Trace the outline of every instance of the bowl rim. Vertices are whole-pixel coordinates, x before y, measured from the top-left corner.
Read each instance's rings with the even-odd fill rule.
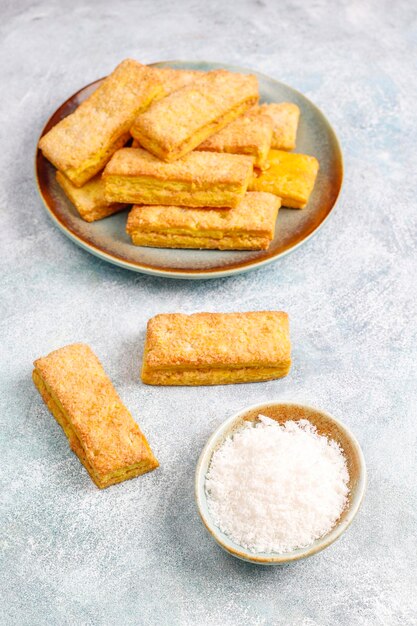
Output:
[[[194,487],[197,509],[204,526],[213,539],[228,553],[244,561],[262,565],[285,564],[314,555],[331,545],[347,530],[358,512],[365,495],[367,483],[367,470],[364,456],[358,441],[352,431],[343,423],[325,411],[308,404],[286,401],[270,401],[254,404],[246,407],[235,413],[220,424],[209,437],[200,455],[196,466]],[[346,436],[350,441],[357,455],[359,462],[359,470],[358,481],[353,492],[348,512],[342,521],[336,523],[329,533],[318,539],[309,546],[286,553],[280,554],[272,553],[271,557],[264,553],[253,553],[240,546],[228,538],[224,539],[219,534],[225,535],[203,511],[202,502],[206,501],[205,488],[205,472],[203,476],[203,466],[209,456],[209,463],[214,450],[225,436],[231,425],[240,421],[250,412],[264,409],[272,406],[289,406],[298,407],[320,413],[325,418],[336,425]]]

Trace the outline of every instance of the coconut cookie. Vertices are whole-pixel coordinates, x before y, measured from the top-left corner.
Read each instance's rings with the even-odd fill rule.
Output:
[[[213,385],[264,381],[282,377],[288,374],[291,364],[291,350],[288,315],[278,311],[260,311],[243,313],[197,313],[189,315],[181,314],[160,314],[149,320],[148,324],[142,372],[142,382],[154,385]]]
[[[100,362],[89,346],[82,344],[72,344],[57,350],[34,362],[33,380],[49,409],[66,434],[71,448],[87,470],[95,484],[100,488],[104,488],[150,471],[158,467],[158,463],[139,427],[123,403],[105,372]]]

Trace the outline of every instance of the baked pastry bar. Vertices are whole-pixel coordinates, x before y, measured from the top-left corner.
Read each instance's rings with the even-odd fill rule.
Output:
[[[282,206],[292,208],[303,208],[307,205],[309,198],[314,186],[319,167],[319,163],[315,157],[306,155],[276,150],[271,150],[268,156],[268,165],[266,170],[256,170],[249,186],[249,190],[270,192],[281,198]]]
[[[145,437],[122,402],[98,359],[86,344],[73,344],[61,348],[34,362],[33,380],[49,409],[65,432],[71,447],[89,473],[93,481],[100,489],[155,469],[158,465]]]
[[[134,60],[128,59],[120,63],[117,67],[100,85],[74,112],[63,119],[41,138],[39,146],[45,156],[56,168],[64,173],[76,187],[80,187],[101,170],[115,151],[123,146],[130,137],[129,130],[137,114],[146,109],[155,97],[160,97],[164,94],[162,84],[147,67]]]
[[[56,179],[66,195],[73,204],[82,218],[88,222],[92,222],[104,218],[117,212],[125,208],[127,204],[117,203],[108,203],[105,198],[104,191],[104,182],[99,174],[94,177],[86,183],[80,188],[76,187],[65,175],[58,171],[56,173]]]
[[[274,236],[275,224],[281,200],[276,195],[259,192],[248,192],[235,209],[228,211],[221,209],[184,208],[177,206],[134,206],[129,213],[126,230],[135,245],[166,248],[182,248],[232,250],[255,250],[268,248]]]
[[[258,101],[258,83],[255,76],[234,73],[223,70],[215,70],[206,73],[185,87],[152,104],[148,111],[139,115],[131,128],[131,133],[143,147],[165,161],[174,161],[191,151],[211,135],[219,131],[246,111]]]
[[[190,84],[203,75],[203,72],[198,70],[185,70],[166,67],[162,68],[150,67],[155,76],[162,84],[166,95],[167,95]]]
[[[266,114],[271,118],[273,125],[273,134],[271,147],[275,149],[288,150],[294,149],[296,145],[296,138],[300,114],[300,110],[298,106],[293,103],[281,102],[283,103],[265,103],[260,106],[260,111]]]
[[[254,158],[254,165],[261,168],[265,165],[271,145],[273,128],[273,124],[270,116],[257,110],[251,110],[228,125],[217,133],[211,136],[196,148],[198,150],[252,155]]]
[[[242,198],[253,174],[253,160],[248,156],[206,152],[192,152],[181,159],[172,163],[166,163],[145,150],[138,148],[124,148],[116,152],[104,170],[105,194],[108,202],[122,202],[140,204],[174,205],[198,207],[235,207]]]
[[[211,385],[263,381],[285,376],[289,371],[291,363],[288,314],[272,310],[246,313],[196,313],[191,315],[177,314],[159,314],[148,321],[142,376],[143,382],[154,385]]]

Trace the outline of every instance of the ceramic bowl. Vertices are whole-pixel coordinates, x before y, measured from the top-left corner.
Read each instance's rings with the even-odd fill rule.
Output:
[[[288,563],[313,555],[331,545],[348,528],[358,511],[363,499],[366,487],[366,467],[362,451],[355,437],[347,427],[327,413],[309,406],[289,403],[266,403],[249,407],[232,416],[219,426],[209,439],[202,452],[197,465],[195,480],[195,494],[198,511],[207,530],[216,542],[227,552],[240,559],[254,563],[267,565]],[[346,458],[350,478],[348,504],[333,529],[308,547],[281,554],[275,553],[254,553],[235,543],[214,524],[209,511],[205,489],[205,479],[213,453],[227,437],[240,428],[245,421],[254,421],[260,413],[282,423],[291,420],[307,419],[317,427],[318,433],[335,440],[342,446]]]

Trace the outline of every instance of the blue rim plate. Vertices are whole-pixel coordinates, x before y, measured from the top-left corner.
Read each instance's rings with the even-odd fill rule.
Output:
[[[307,208],[303,210],[281,209],[277,220],[276,235],[267,251],[238,251],[182,250],[140,247],[134,246],[125,232],[126,211],[93,223],[83,221],[56,182],[54,168],[37,149],[35,171],[39,192],[49,215],[64,234],[82,248],[104,260],[127,269],[157,276],[188,279],[203,279],[230,276],[261,267],[278,259],[294,250],[309,239],[325,223],[335,206],[341,190],[343,177],[343,162],[341,148],[335,133],[321,111],[301,93],[280,82],[260,73],[241,67],[209,62],[169,61],[151,64],[157,67],[174,67],[182,69],[212,70],[222,67],[231,71],[256,74],[259,81],[261,101],[268,102],[292,101],[302,109],[297,141],[297,151],[316,156],[321,164],[314,191]],[[72,112],[100,83],[101,79],[82,88],[59,107],[47,122],[41,136],[61,119]]]

